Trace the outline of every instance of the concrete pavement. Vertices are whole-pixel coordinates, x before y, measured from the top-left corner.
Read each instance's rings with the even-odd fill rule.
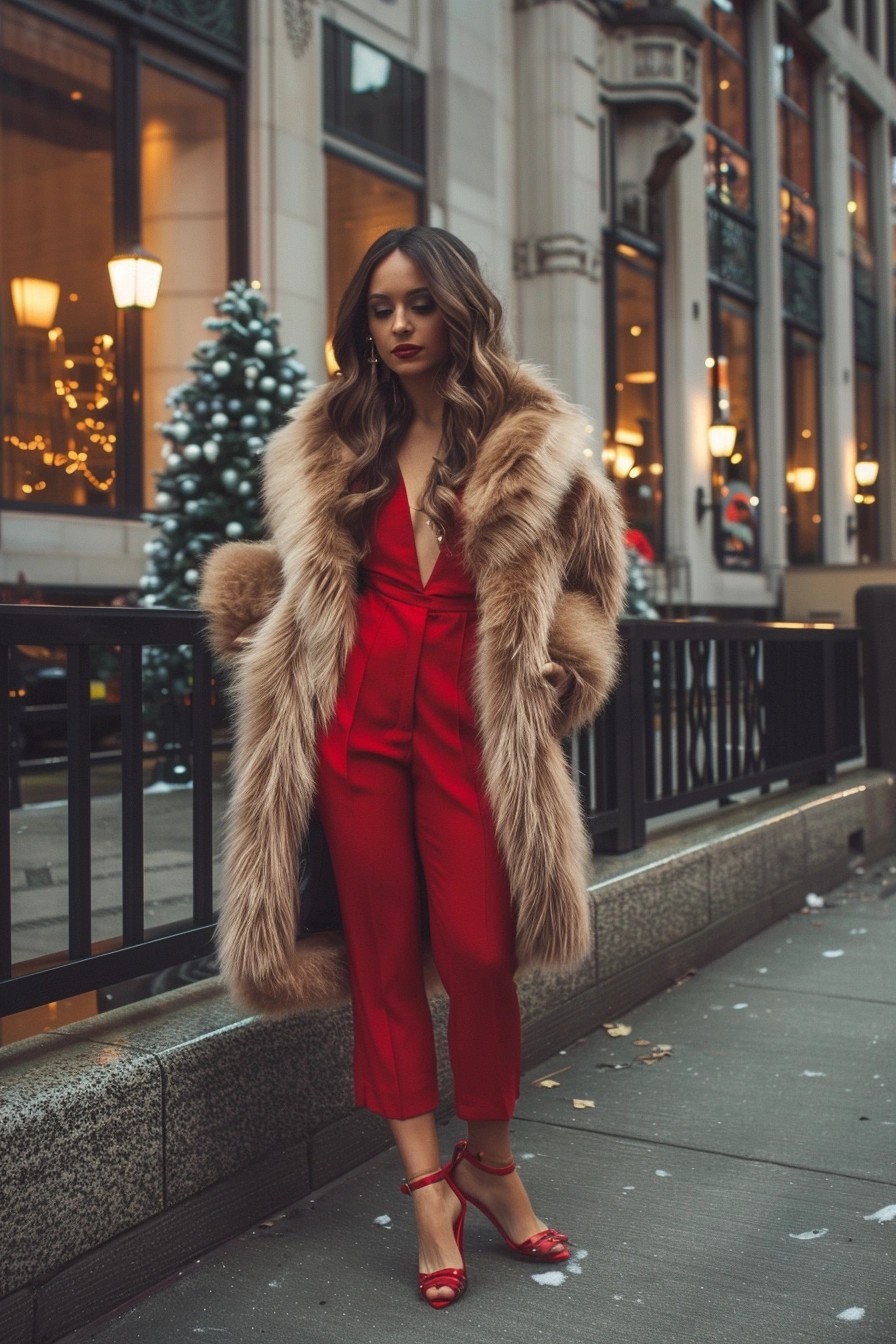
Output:
[[[865,1344],[893,1344],[896,1334],[896,856],[827,894],[824,908],[793,915],[624,1016],[628,1035],[611,1036],[602,1026],[526,1075],[514,1130],[515,1151],[539,1212],[571,1233],[574,1257],[564,1268],[532,1266],[511,1256],[479,1213],[470,1209],[466,1245],[471,1287],[450,1311],[433,1312],[416,1295],[412,1214],[397,1188],[401,1173],[393,1150],[221,1246],[114,1317],[68,1337],[70,1344],[181,1344],[198,1339],[276,1344],[471,1339],[490,1344],[521,1340],[627,1344],[820,1344],[852,1338]],[[444,1128],[446,1154],[459,1130],[455,1123]]]

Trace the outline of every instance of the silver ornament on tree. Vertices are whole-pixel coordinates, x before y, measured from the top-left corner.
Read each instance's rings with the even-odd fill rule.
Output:
[[[183,451],[183,457],[190,462],[195,462],[201,460],[203,453],[202,447],[195,443],[186,445]]]
[[[220,454],[220,445],[214,440],[207,440],[202,446],[202,454],[208,462],[213,463],[217,460]]]
[[[220,411],[213,414],[211,418],[211,425],[217,429],[225,429],[228,425],[229,422],[228,417],[224,412]]]
[[[231,372],[231,365],[229,361],[225,359],[216,359],[212,365],[212,372],[219,378],[226,378]]]
[[[228,538],[233,539],[237,539],[243,536],[244,530],[243,525],[236,521],[231,521],[225,525],[225,533]]]
[[[266,338],[262,338],[255,343],[254,352],[259,356],[263,358],[267,358],[274,354],[274,346],[272,342]]]

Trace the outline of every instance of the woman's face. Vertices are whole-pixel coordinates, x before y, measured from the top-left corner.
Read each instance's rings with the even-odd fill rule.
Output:
[[[379,359],[400,378],[433,377],[449,356],[449,333],[444,317],[436,305],[420,268],[410,257],[396,250],[379,263],[371,274],[367,307],[369,330]]]

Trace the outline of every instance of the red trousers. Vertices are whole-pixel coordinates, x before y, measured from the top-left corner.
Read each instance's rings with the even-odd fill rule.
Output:
[[[334,719],[320,739],[318,809],[332,855],[346,940],[353,1000],[356,1103],[390,1118],[405,1119],[436,1109],[438,1096],[433,1028],[424,985],[421,947],[426,905],[433,958],[449,997],[448,1041],[458,1116],[468,1120],[504,1120],[512,1115],[519,1088],[520,1019],[515,984],[514,924],[508,885],[484,788],[470,691],[477,619],[472,589],[456,554],[443,549],[426,588],[421,584],[406,496],[402,484],[380,511],[362,577],[357,641],[349,657]]]

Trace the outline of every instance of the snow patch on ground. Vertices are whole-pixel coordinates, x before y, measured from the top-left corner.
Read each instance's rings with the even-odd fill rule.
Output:
[[[880,1223],[887,1223],[896,1220],[896,1204],[892,1204],[882,1208],[875,1212],[865,1216],[865,1221],[874,1221]]]

